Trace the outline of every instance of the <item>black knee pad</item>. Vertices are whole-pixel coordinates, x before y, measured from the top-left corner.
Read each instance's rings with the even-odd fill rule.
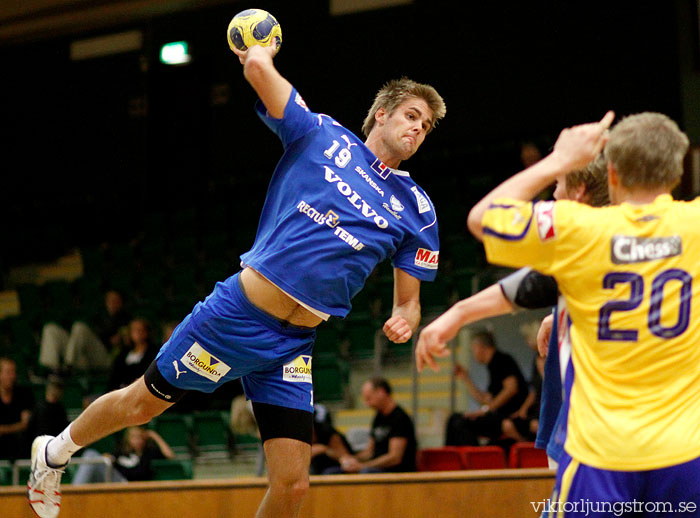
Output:
[[[144,380],[149,391],[156,397],[170,403],[174,403],[181,399],[187,391],[173,386],[165,379],[159,371],[157,366],[156,359],[149,366],[144,375]]]
[[[289,438],[301,441],[311,445],[312,441],[313,425],[313,413],[306,411],[258,402],[252,403],[254,413],[263,443],[268,439],[279,438]]]

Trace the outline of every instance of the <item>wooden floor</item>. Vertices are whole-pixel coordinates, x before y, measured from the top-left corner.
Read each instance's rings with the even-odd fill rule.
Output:
[[[549,497],[554,483],[554,473],[546,469],[519,469],[513,470],[470,471],[399,474],[349,475],[311,477],[311,488],[302,506],[301,517],[308,518],[511,518],[534,517],[538,516],[530,502],[540,502]],[[62,518],[252,518],[265,491],[266,478],[247,478],[245,479],[131,483],[125,484],[99,484],[63,487]],[[34,518],[26,502],[24,487],[1,487],[0,492],[0,518]]]

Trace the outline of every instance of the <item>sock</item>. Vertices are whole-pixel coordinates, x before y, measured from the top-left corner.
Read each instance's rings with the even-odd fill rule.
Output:
[[[74,443],[71,436],[70,431],[72,423],[68,425],[68,427],[57,436],[47,443],[46,458],[47,464],[51,467],[61,467],[68,463],[73,454],[83,447]]]

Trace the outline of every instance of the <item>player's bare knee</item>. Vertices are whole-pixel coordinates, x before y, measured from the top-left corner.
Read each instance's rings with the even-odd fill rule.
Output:
[[[155,397],[143,387],[143,382],[140,378],[126,388],[119,390],[121,402],[127,409],[127,420],[130,426],[136,426],[146,424],[154,417],[161,414],[169,405]]]
[[[289,500],[289,502],[299,502],[307,493],[309,489],[309,481],[308,476],[304,476],[300,474],[299,476],[287,476],[277,477],[273,480],[270,481],[270,487],[273,492],[278,494],[281,497]]]

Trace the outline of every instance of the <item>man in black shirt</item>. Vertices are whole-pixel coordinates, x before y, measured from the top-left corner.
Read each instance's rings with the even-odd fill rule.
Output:
[[[472,397],[482,405],[476,412],[456,413],[451,416],[447,425],[445,445],[479,445],[479,437],[484,437],[490,440],[497,439],[502,433],[501,422],[518,410],[528,395],[527,384],[518,366],[511,356],[497,350],[493,334],[482,330],[472,336],[471,345],[473,355],[476,361],[487,366],[489,374],[489,384],[486,392],[479,390],[473,382],[467,370],[460,365],[455,366],[455,375],[464,381]]]
[[[362,396],[366,405],[376,410],[377,412],[372,424],[369,443],[365,449],[353,456],[344,457],[340,459],[342,472],[350,473],[404,472],[416,470],[416,454],[417,446],[413,422],[406,412],[397,404],[391,395],[392,390],[387,380],[380,378],[374,378],[366,381],[362,388]]]
[[[13,460],[20,458],[28,457],[29,449],[25,442],[23,434],[29,422],[34,404],[33,392],[29,388],[17,386],[17,369],[15,360],[5,357],[0,357],[0,460]]]

